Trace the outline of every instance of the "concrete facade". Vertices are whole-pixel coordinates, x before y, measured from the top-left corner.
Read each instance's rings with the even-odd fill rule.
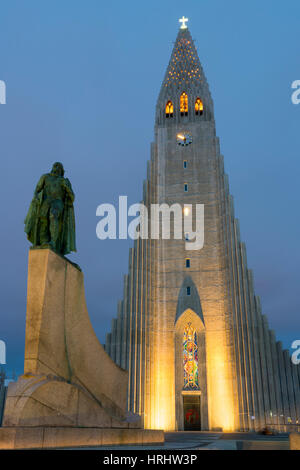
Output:
[[[239,223],[234,214],[234,207],[215,128],[213,103],[205,76],[193,41],[188,29],[180,29],[157,101],[155,131],[143,194],[143,201],[150,213],[150,204],[204,204],[204,247],[200,250],[186,251],[185,240],[171,240],[137,239],[129,255],[129,271],[124,280],[124,296],[118,307],[118,317],[112,321],[112,331],[107,335],[105,349],[115,362],[129,371],[128,409],[142,415],[146,427],[151,429],[184,430],[183,409],[183,351],[182,346],[184,325],[191,323],[196,330],[198,345],[199,388],[190,392],[201,394],[201,430],[257,430],[268,425],[284,430],[287,424],[300,422],[299,407],[299,367],[292,365],[289,355],[276,340],[274,333],[269,330],[267,319],[262,315],[260,301],[253,290],[253,276],[247,265],[246,249],[240,238]],[[178,134],[192,136],[192,143],[180,146]],[[180,109],[182,93],[186,93],[188,100],[188,110]],[[197,113],[195,104],[199,97],[204,109]],[[168,102],[172,104],[171,112],[165,113]],[[186,266],[186,258],[190,258],[190,267]]]

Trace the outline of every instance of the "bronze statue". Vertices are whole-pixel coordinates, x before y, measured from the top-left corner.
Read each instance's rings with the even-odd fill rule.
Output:
[[[25,220],[25,230],[28,239],[33,245],[33,247],[50,248],[59,254],[64,255],[72,251],[76,251],[75,234],[75,220],[73,204],[75,196],[72,189],[70,181],[64,177],[64,170],[63,165],[59,162],[53,163],[52,172],[42,175],[36,187],[32,202]]]

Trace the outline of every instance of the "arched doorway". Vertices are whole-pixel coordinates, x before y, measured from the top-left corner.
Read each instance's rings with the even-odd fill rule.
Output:
[[[208,414],[207,391],[206,366],[205,327],[203,322],[199,315],[191,308],[187,308],[177,319],[175,326],[175,393],[176,421],[178,430],[208,430]]]

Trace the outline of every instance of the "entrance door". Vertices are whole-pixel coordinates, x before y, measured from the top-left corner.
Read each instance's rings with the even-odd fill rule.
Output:
[[[184,421],[184,430],[197,431],[201,430],[201,426],[200,403],[200,395],[184,395],[183,398]]]

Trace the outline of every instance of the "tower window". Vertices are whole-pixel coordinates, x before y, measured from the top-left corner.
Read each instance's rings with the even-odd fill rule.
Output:
[[[191,262],[190,258],[186,258],[186,268],[190,268],[190,260]]]
[[[184,92],[183,92],[180,97],[180,110],[181,116],[187,116],[188,114],[188,95]]]
[[[166,118],[169,118],[173,117],[174,107],[172,101],[169,100],[166,104],[165,110],[166,116]]]
[[[186,326],[184,330],[183,339],[183,355],[184,383],[183,388],[188,390],[199,389],[199,383],[198,360],[198,355],[197,334],[195,329],[190,322]]]
[[[187,167],[187,163],[186,159],[183,163],[183,168],[186,169]]]
[[[195,102],[195,114],[198,115],[202,115],[203,113],[203,103],[199,97],[198,97]]]
[[[186,182],[184,185],[184,192],[188,192],[188,185]]]
[[[191,290],[190,286],[187,286],[186,288],[186,292],[187,296],[190,296],[191,294]]]

